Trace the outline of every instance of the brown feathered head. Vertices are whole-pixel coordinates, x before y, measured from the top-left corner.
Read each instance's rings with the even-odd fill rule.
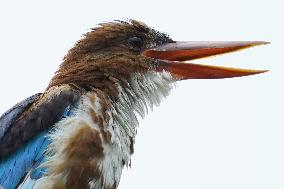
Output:
[[[240,69],[201,65],[182,62],[184,61],[191,60],[234,51],[258,45],[265,44],[266,42],[257,41],[249,42],[240,41],[236,42],[196,42],[192,41],[184,42],[178,42],[173,40],[167,35],[151,28],[140,22],[132,20],[126,21],[117,21],[101,24],[84,35],[84,38],[77,42],[75,46],[69,51],[59,69],[48,87],[57,85],[68,84],[72,83],[85,88],[93,87],[98,88],[104,88],[107,82],[115,80],[125,80],[125,83],[131,75],[136,73],[157,72],[169,72],[175,80],[190,79],[207,79],[237,77],[265,72],[261,71]]]

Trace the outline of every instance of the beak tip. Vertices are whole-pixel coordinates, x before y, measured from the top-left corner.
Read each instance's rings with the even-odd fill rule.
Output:
[[[262,45],[266,45],[271,44],[271,42],[265,41],[257,41],[255,44],[255,46]]]
[[[248,72],[247,73],[246,75],[248,76],[251,75],[255,75],[265,73],[270,71],[268,70],[252,70]]]
[[[269,70],[262,70],[258,73],[264,73],[269,72]]]

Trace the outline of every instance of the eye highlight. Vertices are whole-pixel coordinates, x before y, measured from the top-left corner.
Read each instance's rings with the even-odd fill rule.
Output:
[[[139,37],[134,36],[136,37],[132,37],[128,39],[128,43],[134,48],[136,49],[134,50],[140,50],[143,46],[144,42],[142,41],[144,40]]]

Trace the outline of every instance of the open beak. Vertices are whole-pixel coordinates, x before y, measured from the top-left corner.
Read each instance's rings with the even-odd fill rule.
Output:
[[[213,42],[205,41],[201,42],[193,41],[187,42],[176,42],[168,43],[152,49],[145,50],[142,55],[152,58],[157,59],[156,71],[161,71],[165,70],[173,74],[176,78],[180,80],[185,79],[208,79],[227,78],[244,76],[257,74],[262,73],[268,70],[254,70],[233,68],[217,66],[204,65],[198,64],[188,63],[182,62],[185,61],[191,60],[232,52],[251,47],[261,45],[268,44],[268,42],[256,41],[243,41],[227,42],[219,41]]]

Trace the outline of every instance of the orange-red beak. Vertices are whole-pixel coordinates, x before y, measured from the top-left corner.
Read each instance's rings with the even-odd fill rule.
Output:
[[[265,70],[254,70],[233,68],[214,66],[196,64],[190,63],[185,63],[181,61],[191,60],[227,53],[232,52],[251,47],[266,44],[269,42],[255,41],[246,41],[224,42],[209,42],[205,41],[201,42],[191,41],[188,42],[176,42],[168,43],[152,49],[149,49],[143,52],[143,55],[152,58],[157,59],[156,71],[160,71],[165,70],[171,73],[178,79],[208,79],[227,78],[244,76],[262,73],[267,71]]]

